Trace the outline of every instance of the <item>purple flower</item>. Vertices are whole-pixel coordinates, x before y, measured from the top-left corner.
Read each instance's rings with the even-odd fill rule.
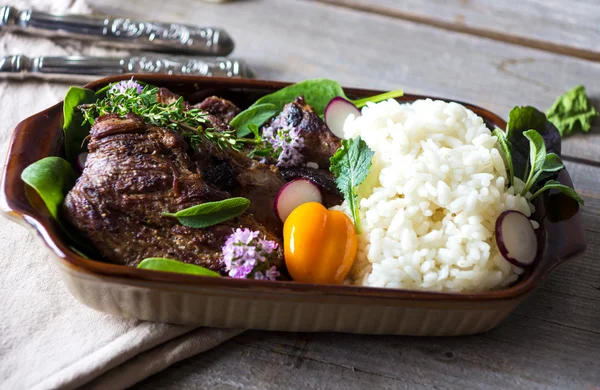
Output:
[[[248,228],[242,229],[238,228],[228,237],[222,249],[224,265],[229,276],[233,278],[247,278],[275,280],[280,275],[275,266],[270,266],[269,259],[279,245],[275,242],[264,238],[259,238],[259,231],[252,231]]]
[[[274,153],[277,157],[277,161],[276,165],[279,167],[288,167],[297,165],[303,162],[304,156],[299,152],[304,146],[304,141],[300,134],[298,128],[292,127],[293,128],[283,127],[279,129],[275,129],[269,126],[263,132],[263,138],[266,143],[270,144],[274,151]]]
[[[139,83],[135,82],[133,78],[129,80],[123,80],[115,84],[110,88],[109,92],[113,94],[124,94],[128,92],[126,91],[133,90],[137,94],[142,93],[143,87]]]

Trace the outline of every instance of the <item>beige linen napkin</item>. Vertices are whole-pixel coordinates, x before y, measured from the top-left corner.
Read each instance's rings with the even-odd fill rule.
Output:
[[[159,324],[123,319],[92,310],[76,301],[69,293],[60,279],[42,242],[36,235],[4,218],[0,218],[0,389],[44,389],[86,387],[115,389],[130,386],[180,360],[209,349],[238,334],[240,330],[224,330]],[[62,100],[69,85],[30,81],[0,81],[0,106],[3,110],[0,125],[0,161],[4,162],[12,130],[19,121]],[[30,55],[104,54],[107,50],[95,48],[80,42],[53,42],[47,39],[3,34],[0,38],[0,55],[24,53]],[[44,10],[89,13],[88,7],[80,1],[58,0],[51,2],[38,0],[31,2],[20,1],[18,7],[24,9],[31,6]]]

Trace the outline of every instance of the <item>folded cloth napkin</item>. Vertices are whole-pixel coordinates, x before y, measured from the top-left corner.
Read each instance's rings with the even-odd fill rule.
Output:
[[[42,242],[36,235],[5,219],[0,218],[0,389],[45,389],[86,387],[115,389],[128,387],[178,361],[207,350],[240,333],[240,330],[201,328],[189,326],[178,326],[123,319],[92,310],[76,301],[69,293],[60,279]],[[68,84],[28,81],[1,81],[0,86],[0,104],[3,113],[0,125],[0,159],[4,162],[12,130],[19,121],[60,101],[68,89]],[[0,55],[25,53],[31,55],[107,54],[106,49],[95,48],[81,42],[54,42],[45,38],[20,36],[4,33],[0,38]],[[56,0],[52,2],[38,0],[27,3],[22,0],[18,6],[22,9],[31,7],[56,12],[89,12],[88,6],[78,0]]]

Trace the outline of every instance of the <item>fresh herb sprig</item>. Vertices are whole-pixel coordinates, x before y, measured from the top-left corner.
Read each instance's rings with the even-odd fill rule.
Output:
[[[241,197],[235,197],[213,202],[207,202],[181,210],[175,213],[163,213],[164,216],[177,218],[179,222],[183,225],[194,228],[206,228],[228,220],[242,214],[249,207],[250,203],[248,199]]]
[[[356,138],[348,140],[342,140],[342,145],[330,159],[330,170],[336,177],[336,183],[344,198],[348,203],[358,235],[362,233],[362,226],[359,211],[359,202],[357,188],[366,178],[369,172],[371,166],[374,153],[360,136]]]
[[[129,113],[137,114],[147,123],[152,125],[170,129],[178,132],[188,139],[191,145],[195,146],[207,141],[214,143],[223,149],[231,148],[240,151],[246,143],[255,143],[250,139],[238,138],[234,130],[215,129],[206,118],[206,113],[200,109],[189,108],[182,96],[166,105],[158,101],[159,88],[147,85],[140,90],[132,87],[123,89],[115,88],[109,89],[104,98],[90,104],[84,104],[79,106],[83,113],[84,121],[92,125],[97,117],[107,114],[115,113],[123,117]]]
[[[524,182],[524,186],[519,193],[530,201],[545,191],[552,189],[558,190],[574,199],[580,204],[584,204],[583,199],[571,188],[562,184],[555,180],[559,171],[563,169],[564,165],[560,157],[560,149],[561,139],[558,131],[542,112],[532,107],[514,107],[510,113],[506,132],[496,128],[493,133],[497,138],[499,148],[507,164],[510,185],[515,186],[515,178],[519,178]]]

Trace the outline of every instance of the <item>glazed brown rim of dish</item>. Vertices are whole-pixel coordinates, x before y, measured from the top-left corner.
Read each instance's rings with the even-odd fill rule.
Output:
[[[10,217],[21,220],[34,227],[52,252],[60,258],[64,264],[76,270],[97,276],[116,277],[142,281],[167,282],[210,288],[214,287],[236,290],[252,290],[266,292],[286,291],[326,296],[371,298],[375,299],[477,301],[513,299],[531,291],[545,278],[555,266],[586,249],[586,242],[579,211],[564,221],[552,224],[542,258],[538,258],[534,269],[515,284],[507,288],[487,292],[459,293],[436,292],[341,285],[323,285],[278,281],[263,281],[244,279],[218,278],[152,271],[87,259],[74,252],[64,240],[56,223],[52,220],[36,192],[25,185],[20,176],[24,168],[43,157],[60,155],[62,147],[62,102],[53,106],[18,123],[12,135],[4,171],[0,196],[0,208]],[[187,91],[187,96],[194,93],[222,91],[233,91],[240,94],[268,93],[286,86],[291,83],[244,79],[211,78],[191,76],[176,76],[128,74],[104,78],[90,83],[84,87],[96,90],[112,82],[132,78],[168,88],[180,93]],[[507,123],[499,116],[485,109],[466,103],[461,103],[483,118],[489,127],[496,126],[504,129]],[[345,88],[347,95],[354,98],[371,96],[382,92],[378,91],[350,88]],[[402,101],[411,101],[424,98],[438,99],[433,97],[407,94],[397,100]],[[567,172],[564,170],[558,179],[567,184],[572,184]],[[555,238],[565,235],[561,240]]]

